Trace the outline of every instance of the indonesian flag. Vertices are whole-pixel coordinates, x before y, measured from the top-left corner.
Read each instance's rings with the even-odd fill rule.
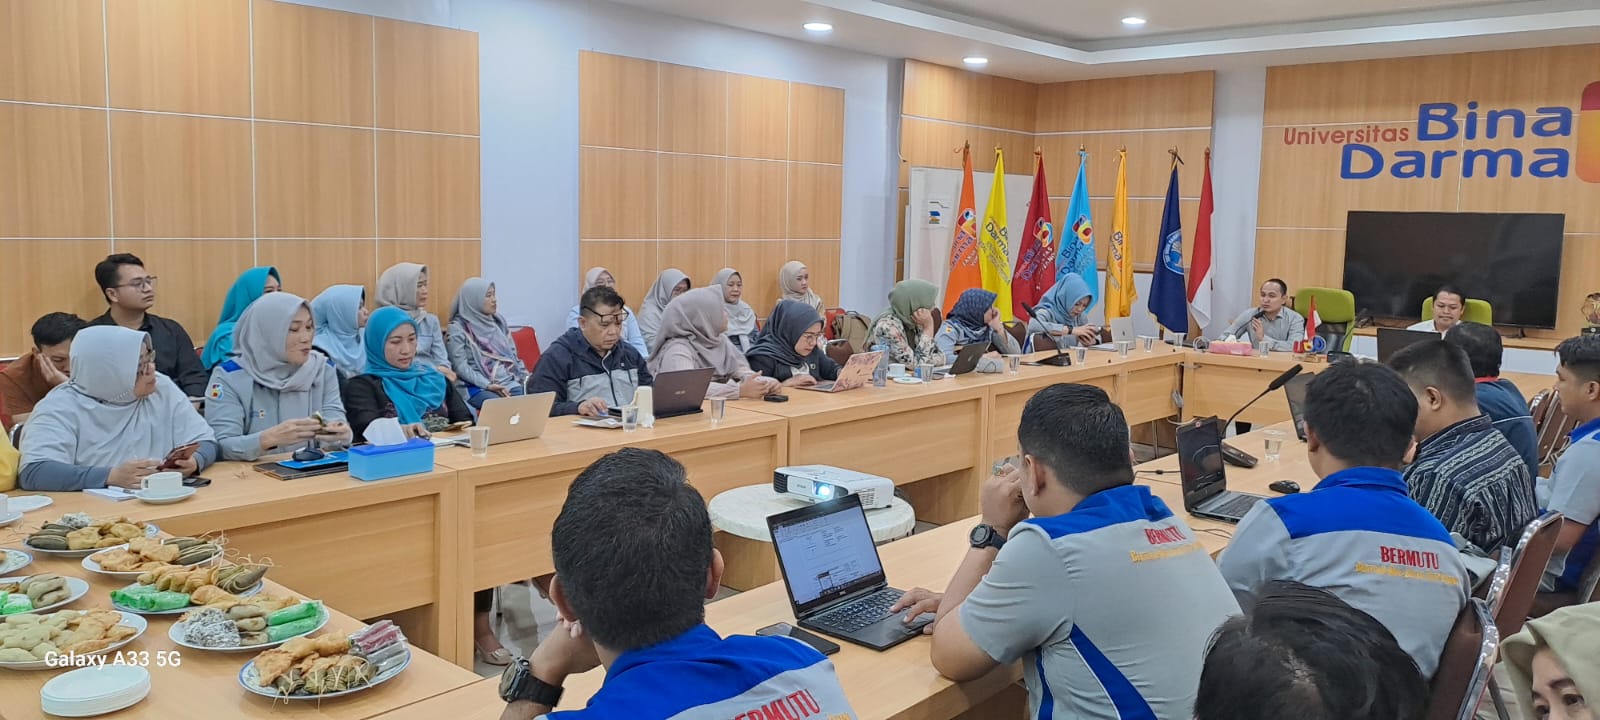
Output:
[[[1308,312],[1306,316],[1305,339],[1308,343],[1316,338],[1316,328],[1320,326],[1321,322],[1320,317],[1316,309],[1315,300],[1315,296],[1312,296]]]
[[[1210,152],[1208,147],[1206,154],[1198,218],[1188,277],[1187,295],[1191,313],[1202,331],[1207,329],[1211,321],[1213,272],[1212,229],[1213,203]]]

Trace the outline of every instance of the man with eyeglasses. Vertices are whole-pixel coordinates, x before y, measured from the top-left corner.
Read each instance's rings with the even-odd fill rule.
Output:
[[[529,382],[529,393],[555,392],[556,399],[551,411],[552,416],[579,414],[586,417],[606,417],[609,407],[619,407],[630,403],[637,387],[652,385],[652,377],[642,356],[632,345],[620,341],[628,316],[623,298],[610,286],[597,285],[585,291],[580,299],[579,327],[570,329],[545,349]]]
[[[155,303],[157,278],[146,270],[140,258],[127,252],[108,256],[95,266],[95,278],[109,306],[107,312],[89,322],[91,326],[116,325],[148,333],[153,344],[157,372],[167,376],[190,398],[202,398],[208,381],[208,375],[202,367],[190,336],[180,324],[173,320],[156,316],[148,311]]]

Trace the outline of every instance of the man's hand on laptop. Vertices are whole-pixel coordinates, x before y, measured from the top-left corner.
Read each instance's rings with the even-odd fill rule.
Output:
[[[608,412],[608,406],[604,399],[599,397],[592,397],[581,402],[578,407],[578,412],[580,416],[595,418],[603,418],[607,416]]]
[[[917,587],[905,592],[890,608],[891,613],[905,611],[901,621],[906,624],[910,624],[923,614],[937,612],[943,597],[943,593],[935,593],[922,587]],[[933,634],[935,623],[929,623],[922,628],[923,634],[929,635]]]

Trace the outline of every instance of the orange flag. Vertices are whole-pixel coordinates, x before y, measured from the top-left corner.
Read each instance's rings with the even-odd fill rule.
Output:
[[[947,313],[964,290],[983,287],[979,261],[978,232],[978,220],[975,209],[975,196],[972,164],[969,145],[963,145],[963,180],[959,204],[956,215],[957,220],[950,252],[948,277],[945,286],[943,307]]]

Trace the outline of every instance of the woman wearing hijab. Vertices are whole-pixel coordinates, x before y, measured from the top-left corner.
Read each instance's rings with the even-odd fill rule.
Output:
[[[195,442],[201,445],[191,458],[169,468],[193,476],[215,461],[218,450],[213,433],[185,395],[171,380],[155,371],[153,345],[147,333],[112,325],[87,327],[76,335],[72,349],[70,381],[54,389],[38,404],[27,422],[19,484],[25,490],[61,492],[112,486],[137,490],[143,477],[156,472],[169,451]]]
[[[314,347],[332,360],[342,380],[362,373],[365,366],[365,351],[360,329],[365,326],[369,314],[366,304],[365,288],[358,285],[333,285],[320,294],[310,304],[315,321]]]
[[[364,431],[372,421],[382,418],[397,418],[408,437],[429,437],[432,431],[450,424],[472,421],[471,411],[445,377],[419,357],[419,334],[416,321],[398,307],[383,307],[371,314],[364,332],[364,343],[367,355],[365,373],[354,377],[347,383],[344,400],[345,409],[356,438],[364,440]]]
[[[479,276],[466,280],[451,306],[448,346],[451,365],[467,389],[468,403],[478,409],[489,398],[522,395],[529,373],[518,355],[506,321],[498,312],[495,284]]]
[[[758,398],[777,391],[780,385],[778,381],[753,371],[745,358],[726,336],[727,320],[721,286],[709,286],[688,291],[672,300],[664,311],[648,365],[653,376],[664,372],[710,367],[715,371],[707,394],[709,398]]]
[[[824,312],[824,300],[810,288],[810,276],[808,267],[799,261],[789,261],[780,269],[779,278],[779,284],[782,294],[780,299],[792,300],[804,303],[812,307],[821,316]]]
[[[240,275],[227,293],[218,323],[205,345],[201,357],[202,366],[208,371],[226,360],[232,353],[234,327],[247,308],[263,295],[279,291],[281,287],[281,277],[275,267],[262,266],[249,269]]]
[[[235,335],[236,354],[213,370],[204,411],[225,460],[253,461],[264,455],[292,452],[313,439],[324,445],[348,445],[351,437],[339,391],[338,371],[327,357],[313,349],[314,325],[310,304],[296,295],[280,291],[257,300],[240,318]]]
[[[657,345],[656,336],[662,321],[662,315],[670,302],[690,289],[691,283],[687,275],[677,268],[669,268],[662,271],[648,293],[642,306],[639,318],[639,326],[644,339],[652,351],[647,357],[651,357]]]
[[[729,318],[727,334],[736,347],[743,351],[750,348],[758,331],[755,314],[752,307],[742,300],[744,285],[741,275],[734,268],[723,268],[714,277],[712,285],[722,288],[725,306]]]
[[[1521,631],[1506,639],[1501,647],[1501,657],[1508,669],[1523,717],[1556,720],[1600,720],[1600,714],[1587,704],[1587,696],[1595,695],[1600,705],[1600,602],[1566,607],[1527,622]]]
[[[841,367],[827,356],[820,346],[823,330],[822,319],[813,308],[803,303],[790,300],[780,300],[769,317],[766,330],[746,353],[750,368],[787,386],[811,386],[820,380],[836,380]]]
[[[1020,344],[1005,329],[999,318],[999,312],[993,306],[998,294],[987,290],[973,288],[966,290],[960,295],[935,338],[936,346],[943,355],[950,358],[955,356],[958,347],[988,341],[994,351],[1003,354],[1021,354]],[[998,360],[981,363],[980,372],[999,372]]]
[[[939,349],[935,340],[937,325],[933,316],[938,303],[938,289],[927,281],[912,279],[898,282],[889,293],[890,307],[874,320],[868,345],[874,347],[881,345],[891,362],[908,365],[924,364],[945,365],[945,356]]]
[[[430,297],[428,271],[426,266],[414,263],[398,263],[384,271],[378,282],[378,304],[382,307],[396,307],[406,312],[415,324],[417,335],[416,358],[446,376],[452,384],[458,380],[451,366],[441,324],[436,316],[425,310]]]
[[[625,316],[622,331],[621,340],[636,349],[642,358],[649,359],[649,348],[640,330],[637,315],[631,307],[624,306]],[[604,267],[589,268],[585,276],[584,286],[580,293],[597,286],[615,287],[616,283],[614,276]],[[581,310],[579,305],[574,305],[569,314],[567,329],[578,329]]]
[[[1086,324],[1084,315],[1093,305],[1090,290],[1084,279],[1076,273],[1067,273],[1052,286],[1034,309],[1035,313],[1029,321],[1027,328],[1029,334],[1047,333],[1054,339],[1058,347],[1071,347],[1079,344],[1094,345],[1099,343],[1099,328]]]

